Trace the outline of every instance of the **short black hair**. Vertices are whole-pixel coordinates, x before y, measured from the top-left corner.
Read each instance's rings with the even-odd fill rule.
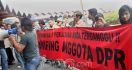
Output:
[[[25,27],[23,28],[28,31],[32,31],[33,29],[32,22],[29,18],[25,17],[26,18],[22,18],[21,21],[21,27]]]
[[[92,8],[88,10],[89,14],[95,17],[97,14],[97,9],[96,8]]]

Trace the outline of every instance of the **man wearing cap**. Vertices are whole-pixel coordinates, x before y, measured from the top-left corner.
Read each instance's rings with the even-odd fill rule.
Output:
[[[53,26],[53,28],[61,28],[63,23],[63,19],[61,17],[57,19],[57,24],[56,22]]]
[[[85,21],[84,23],[82,19],[83,14],[79,11],[76,11],[75,14],[74,18],[75,26],[76,27],[86,27]]]

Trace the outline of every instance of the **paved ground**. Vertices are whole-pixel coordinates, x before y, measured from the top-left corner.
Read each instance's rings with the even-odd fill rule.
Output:
[[[62,70],[64,69],[57,68],[52,66],[48,64],[45,64],[43,68],[43,69],[40,70]],[[21,70],[23,69],[17,68],[17,65],[12,65],[11,67],[10,65],[10,70]]]
[[[65,70],[67,69],[58,68],[49,64],[43,64],[43,66],[42,70]],[[15,59],[14,64],[9,66],[9,70],[24,70],[22,68],[18,68],[17,65],[17,61],[16,57],[14,57]],[[0,69],[1,70],[2,70],[1,67],[0,65]],[[0,64],[1,64],[1,59],[0,60]],[[43,60],[45,61],[44,57]],[[13,55],[14,55],[14,54],[13,53]],[[1,58],[1,55],[0,57]]]
[[[45,60],[47,59],[43,58],[43,62],[42,60],[40,67],[41,65],[41,69],[38,70],[66,70],[68,69],[64,69],[53,66],[49,63],[45,63]],[[18,65],[17,61],[16,60],[14,63],[14,64],[9,66],[9,70],[24,70],[22,68],[18,68],[17,64]],[[0,65],[0,70],[2,70],[1,67]]]
[[[67,69],[59,68],[55,66],[50,65],[52,64],[44,63],[43,62],[42,69],[39,70],[77,70],[75,69]],[[17,65],[17,60],[16,62],[15,60],[14,64],[9,66],[9,70],[24,70],[22,68],[18,68]],[[43,58],[43,60],[45,63],[45,58]],[[2,70],[1,67],[0,65],[0,70]],[[14,59],[16,60],[16,58]],[[0,61],[0,63],[1,63],[1,62]]]
[[[44,66],[42,70],[65,70],[60,68],[57,68],[52,66],[48,64],[44,64]],[[9,70],[22,70],[21,68],[17,68],[17,65],[16,64],[9,66]],[[2,70],[1,68],[0,70]],[[65,69],[66,70],[66,69]]]

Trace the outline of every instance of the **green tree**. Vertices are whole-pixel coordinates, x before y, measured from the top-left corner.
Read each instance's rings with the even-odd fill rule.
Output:
[[[105,13],[104,12],[104,17],[107,23],[108,22],[110,24],[118,24],[118,18],[119,18],[118,14],[118,10],[114,11],[112,11]]]

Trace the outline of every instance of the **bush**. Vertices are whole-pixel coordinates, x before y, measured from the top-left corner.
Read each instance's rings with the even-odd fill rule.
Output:
[[[112,11],[110,12],[104,13],[104,17],[107,23],[108,22],[110,24],[118,24],[118,20],[119,16],[118,15],[118,11]]]

